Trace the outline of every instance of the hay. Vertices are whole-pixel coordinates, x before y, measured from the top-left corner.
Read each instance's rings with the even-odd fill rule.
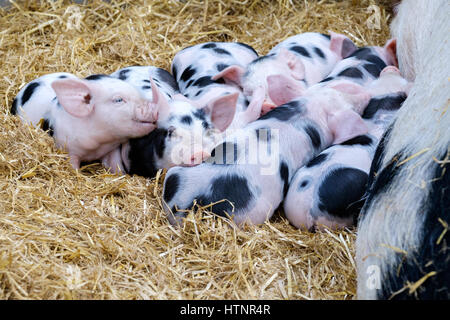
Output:
[[[109,175],[100,165],[91,165],[77,172],[72,169],[64,152],[56,150],[50,137],[40,130],[26,127],[8,113],[14,97],[26,83],[43,74],[60,71],[70,72],[82,77],[95,73],[109,73],[128,65],[153,65],[168,69],[175,53],[186,46],[207,41],[239,41],[251,44],[261,55],[288,36],[307,31],[326,32],[330,30],[346,34],[359,45],[382,45],[388,37],[388,24],[391,8],[374,1],[253,1],[211,0],[205,1],[180,1],[90,2],[83,6],[61,1],[14,1],[9,10],[0,9],[0,59],[2,66],[0,89],[0,299],[352,299],[355,295],[354,230],[316,233],[301,232],[292,227],[280,213],[265,225],[235,229],[227,220],[214,218],[207,213],[190,214],[183,229],[170,226],[161,209],[161,193],[164,174],[152,180],[137,177]]]

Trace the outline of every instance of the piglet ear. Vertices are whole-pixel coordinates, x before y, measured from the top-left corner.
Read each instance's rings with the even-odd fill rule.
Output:
[[[61,104],[65,111],[75,117],[81,118],[89,116],[93,111],[94,107],[92,99],[92,91],[90,87],[83,80],[77,79],[62,79],[60,80],[55,80],[51,85],[56,94],[59,103]]]
[[[213,123],[214,127],[223,132],[230,125],[233,120],[236,110],[236,106],[239,93],[230,94],[216,98],[210,101],[205,108],[207,109],[206,113],[211,115],[211,122]]]
[[[153,81],[152,77],[150,77],[150,81],[152,90],[152,99],[150,107],[153,110],[157,111],[158,116],[157,117],[158,120],[162,120],[167,118],[169,115],[170,111],[170,107],[168,102],[166,98],[163,93],[159,90],[158,86]]]
[[[267,77],[268,94],[272,101],[278,106],[288,102],[302,95],[306,89],[305,85],[288,77],[284,75],[271,75]]]
[[[215,81],[221,78],[223,78],[224,79],[226,84],[236,84],[240,86],[242,86],[242,78],[245,72],[244,68],[238,65],[233,65],[226,68],[217,74],[210,78]]]
[[[342,93],[346,97],[349,102],[358,113],[362,113],[365,108],[368,104],[371,98],[371,94],[364,87],[360,86],[360,85],[345,81],[343,82],[339,82],[330,86],[332,88]]]
[[[340,34],[330,31],[330,49],[342,58],[345,58],[349,56],[354,52],[357,50],[357,46],[347,37],[341,34]]]
[[[350,109],[346,109],[333,112],[328,116],[328,126],[333,134],[334,138],[333,143],[338,144],[355,137],[359,135],[367,134],[368,130],[367,126],[359,114],[354,111]]]
[[[294,79],[299,80],[303,80],[305,77],[305,67],[303,63],[299,57],[297,55],[285,48],[281,48],[279,54],[277,55],[277,59],[278,59],[285,62],[291,71],[291,75]]]
[[[396,38],[394,38],[389,40],[388,40],[385,46],[384,47],[388,64],[398,67],[397,50],[397,42]]]
[[[261,86],[260,85],[253,93],[252,98],[246,110],[240,114],[241,118],[241,125],[244,126],[247,124],[256,120],[260,117],[262,110],[263,103],[265,98],[265,89]]]

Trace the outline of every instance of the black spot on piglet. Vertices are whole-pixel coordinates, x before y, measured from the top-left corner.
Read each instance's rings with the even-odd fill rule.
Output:
[[[280,177],[283,183],[283,196],[285,197],[287,193],[289,186],[289,168],[286,163],[287,162],[282,161],[280,165],[279,171]]]
[[[189,125],[191,124],[193,120],[191,116],[187,115],[183,116],[182,116],[180,120],[183,123]]]
[[[376,114],[378,110],[386,110],[390,111],[399,109],[406,98],[406,93],[401,93],[378,98],[372,98],[369,102],[363,113],[362,118],[366,119],[370,119]]]
[[[343,40],[341,54],[342,58],[346,58],[353,53],[358,49],[356,46],[350,39],[347,38]]]
[[[226,68],[230,66],[228,64],[218,63],[216,67],[219,72],[220,72]]]
[[[175,76],[176,75],[173,76],[167,71],[165,69],[159,68],[157,70],[157,74],[160,79],[164,82],[169,85],[176,91],[178,91],[179,90],[178,85],[174,78]],[[177,70],[176,69],[174,65],[173,71]]]
[[[230,55],[232,54],[228,51],[224,49],[220,48],[216,48],[212,49],[214,50],[214,52],[221,54]]]
[[[306,168],[307,166],[308,168],[316,166],[322,163],[327,159],[328,155],[327,153],[322,153],[320,154],[311,160],[306,164]]]
[[[236,175],[225,175],[217,178],[212,182],[210,196],[202,195],[197,197],[198,203],[203,206],[225,199],[225,201],[213,205],[210,209],[212,212],[220,216],[226,216],[225,212],[231,215],[238,211],[248,208],[248,206],[253,197],[246,178]]]
[[[44,119],[44,120],[41,125],[42,130],[47,131],[47,133],[51,136],[55,135],[54,134],[54,130],[52,126],[51,127],[50,123],[48,119]]]
[[[130,150],[128,155],[130,166],[127,173],[139,175],[144,177],[153,178],[156,174],[159,168],[157,167],[156,162],[157,157],[162,159],[165,149],[165,140],[168,134],[168,129],[157,128],[144,137],[131,139],[129,140],[130,146]]]
[[[368,63],[363,65],[364,69],[368,72],[375,78],[379,77],[381,71],[378,66],[372,63]]]
[[[348,140],[341,143],[341,145],[370,145],[373,141],[369,136],[365,135],[360,135]]]
[[[215,81],[211,80],[211,77],[209,76],[205,76],[197,79],[193,84],[194,86],[198,86],[198,87],[202,88],[209,85],[217,83]]]
[[[370,202],[376,195],[380,194],[385,191],[390,184],[392,180],[396,177],[400,170],[397,164],[403,157],[403,152],[398,152],[389,162],[389,163],[378,172],[373,182],[368,189],[368,196],[367,201]],[[380,167],[380,159],[376,159],[374,156],[374,162],[372,163],[372,167],[375,164]],[[377,147],[377,151],[375,152],[375,156],[379,157],[378,153],[379,149]],[[371,167],[370,174],[374,174]]]
[[[311,125],[307,125],[304,129],[306,134],[307,134],[310,139],[312,146],[316,149],[320,148],[321,144],[321,137],[319,132],[315,127]]]
[[[93,81],[100,80],[105,78],[109,78],[110,76],[103,74],[95,74],[91,75],[85,78],[86,80]]]
[[[379,57],[373,54],[366,56],[365,60],[371,63],[376,65],[380,70],[382,70],[387,66],[385,62]]]
[[[357,216],[361,208],[361,204],[360,201],[364,194],[367,183],[368,175],[363,171],[358,169],[347,167],[331,170],[322,182],[319,188],[319,209],[326,212],[334,216],[343,218],[348,217],[352,217]]]
[[[363,73],[358,69],[354,67],[350,67],[340,72],[337,76],[343,76],[353,78],[363,78]]]
[[[181,75],[180,79],[185,82],[189,79],[196,73],[196,69],[191,66],[188,66],[183,72]]]
[[[198,119],[202,121],[206,121],[206,115],[204,110],[202,109],[198,109],[192,113],[193,116]]]
[[[265,120],[274,118],[281,121],[286,121],[290,119],[295,116],[299,116],[305,112],[305,108],[303,102],[299,100],[293,100],[274,109],[273,109],[256,120]]]
[[[121,80],[126,80],[128,76],[127,75],[130,71],[130,69],[124,69],[120,71],[118,77]]]
[[[163,198],[166,203],[169,203],[173,198],[176,193],[177,193],[180,182],[180,179],[178,174],[171,174],[165,181],[165,186],[164,191]]]
[[[290,50],[302,55],[303,56],[307,57],[311,57],[310,53],[302,46],[294,46],[289,49]]]
[[[26,102],[30,99],[37,87],[39,87],[40,83],[38,82],[33,82],[29,84],[28,84],[23,93],[21,100],[21,105],[24,106]]]
[[[214,43],[208,43],[204,45],[203,44],[202,48],[215,48],[218,46]]]
[[[17,113],[17,98],[14,98],[10,111],[10,112],[12,115],[16,115]]]
[[[314,47],[314,52],[320,57],[324,59],[325,59],[325,56],[323,52],[320,48],[316,47]]]

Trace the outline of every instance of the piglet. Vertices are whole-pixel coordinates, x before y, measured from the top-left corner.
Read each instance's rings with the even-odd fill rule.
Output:
[[[214,98],[203,106],[199,106],[179,93],[174,93],[171,99],[167,99],[167,95],[152,77],[150,83],[152,100],[158,107],[158,113],[157,128],[145,136],[129,140],[108,157],[108,162],[103,164],[114,172],[119,172],[138,175],[151,178],[155,176],[159,169],[170,168],[176,166],[194,166],[199,164],[210,156],[211,151],[217,143],[221,133],[228,128],[234,117],[235,107],[228,104],[230,95]]]
[[[368,86],[371,82],[379,77],[381,71],[387,66],[397,66],[396,49],[396,39],[392,39],[386,42],[385,47],[373,46],[363,47],[358,49],[345,58],[336,63],[326,78],[320,81],[321,85],[325,86],[331,83],[343,80],[351,81],[362,86]],[[268,87],[268,95],[275,105],[280,105],[285,103],[302,95],[305,90],[297,85],[294,81],[284,75],[270,75],[267,79]]]
[[[81,79],[69,73],[54,73],[40,77],[27,84],[18,94],[13,102],[11,113],[16,114],[25,122],[37,126],[43,118],[42,126],[53,137],[58,148],[65,149],[69,152],[71,165],[76,169],[80,167],[80,161],[91,161],[100,159],[119,146],[130,138],[143,136],[155,129],[156,115],[156,106],[150,101],[144,99],[134,87],[124,81],[104,75],[94,75]]]
[[[127,82],[136,88],[144,98],[151,101],[153,98],[150,77],[161,92],[167,99],[171,99],[174,95],[179,94],[178,84],[170,73],[164,69],[153,66],[128,66],[130,67],[125,67],[116,71],[109,76],[111,76]]]
[[[322,80],[330,73],[337,62],[354,52],[357,48],[350,39],[342,35],[332,32],[330,36],[319,33],[308,32],[289,37],[274,47],[267,55],[257,58],[245,68],[240,65],[233,65],[226,68],[214,76],[212,80],[224,79],[227,81],[236,83],[243,88],[244,95],[249,99],[253,97],[258,88],[263,88],[264,96],[265,100],[262,107],[263,114],[274,108],[278,105],[271,98],[268,93],[272,84],[268,80],[270,76],[278,76],[279,79],[283,79],[283,83],[296,92],[303,92],[308,87]]]
[[[164,69],[153,66],[130,66],[119,69],[110,75],[110,76],[124,81],[135,87],[146,100],[153,101],[153,95],[152,84],[157,87],[159,93],[163,96],[165,100],[171,99],[179,93],[178,85],[170,73]],[[118,147],[102,158],[102,165],[114,173],[130,173],[131,163],[129,157],[129,151],[135,153],[135,148],[147,148],[149,137],[146,135],[139,138],[135,138],[122,144]],[[144,172],[137,170],[133,170],[133,172],[144,175]],[[144,158],[140,160],[144,163],[148,161]],[[132,149],[130,143],[134,145]]]
[[[250,102],[246,98],[243,94],[241,88],[235,83],[222,78],[216,78],[217,73],[222,71],[233,65],[244,69],[249,63],[258,57],[256,51],[249,45],[237,42],[207,42],[188,47],[178,52],[175,56],[172,63],[172,72],[179,85],[180,91],[184,96],[188,98],[199,107],[202,107],[214,99],[227,97],[226,102],[230,107],[236,110],[234,118],[229,128],[238,129],[255,120],[260,116],[262,104],[264,100],[263,91],[258,91]]]
[[[291,181],[284,203],[284,211],[287,218],[295,227],[312,231],[323,227],[334,228],[348,227],[354,225],[362,206],[370,169],[375,150],[382,135],[393,119],[409,92],[410,84],[400,76],[397,67],[386,67],[381,73],[380,78],[371,84],[369,89],[375,96],[371,99],[362,116],[369,130],[367,134],[361,135],[332,146],[326,149],[297,171]]]
[[[189,209],[195,204],[208,207],[214,213],[223,216],[230,215],[238,225],[247,222],[259,224],[270,218],[283,199],[289,187],[289,182],[296,170],[333,143],[339,143],[368,132],[361,115],[371,96],[360,86],[343,81],[339,85],[308,89],[303,97],[272,110],[252,123],[233,133],[214,149],[210,158],[200,165],[193,167],[173,167],[167,172],[163,192],[164,208],[171,223],[179,223],[186,214],[184,209]]]

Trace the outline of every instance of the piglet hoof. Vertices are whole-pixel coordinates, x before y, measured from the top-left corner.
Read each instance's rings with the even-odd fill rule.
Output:
[[[171,209],[167,208],[167,206],[166,205],[166,210],[167,218],[170,224],[176,227],[180,227],[183,225],[184,221],[187,216],[187,213],[183,212],[177,211],[175,207]]]
[[[70,162],[73,168],[76,170],[80,169],[80,164],[81,162],[78,156],[70,155],[69,154],[70,158]]]

